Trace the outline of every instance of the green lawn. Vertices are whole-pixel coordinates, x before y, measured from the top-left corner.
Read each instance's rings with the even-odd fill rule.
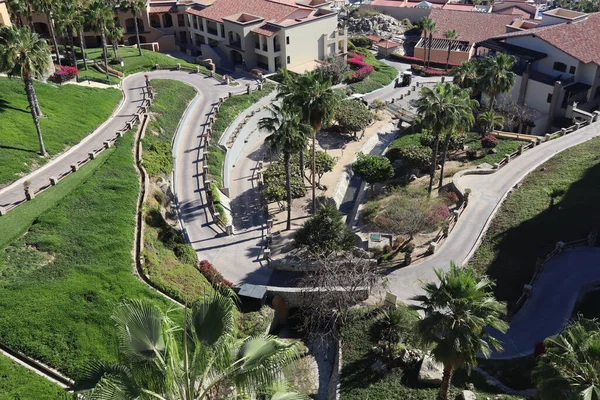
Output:
[[[132,149],[133,135],[129,132],[112,148],[92,163],[80,184],[68,187],[69,179],[80,178],[84,169],[25,205],[0,218],[4,228],[5,221],[10,221],[15,232],[27,232],[0,249],[0,342],[55,367],[71,377],[76,377],[78,371],[92,359],[115,359],[115,343],[113,323],[110,318],[116,305],[123,299],[146,297],[158,299],[163,305],[165,300],[136,279],[132,272],[132,252],[138,184],[138,179],[134,169]],[[55,191],[68,191],[61,196],[52,196]]]
[[[87,71],[84,67],[82,62],[78,64],[79,72],[78,77],[79,81],[83,81],[87,79],[94,81],[100,81],[105,83],[106,78],[105,74],[97,70],[90,65],[88,65]],[[109,81],[111,85],[116,85],[120,82],[119,78],[113,76],[109,76]]]
[[[65,391],[60,387],[4,356],[0,356],[0,400],[58,400],[65,399]]]
[[[488,231],[470,264],[478,270],[486,273],[497,281],[496,294],[499,300],[514,301],[521,295],[523,285],[529,282],[534,272],[537,256],[543,256],[553,249],[557,241],[570,241],[584,238],[600,225],[600,214],[597,209],[600,202],[600,139],[597,138],[566,150],[555,156],[527,177],[519,188],[512,192],[500,209],[493,220]],[[554,209],[550,209],[550,192],[555,189],[564,191],[564,195],[558,197]]]
[[[39,119],[47,151],[53,156],[76,144],[83,138],[91,133],[111,115],[121,98],[121,91],[114,89],[101,89],[71,85],[56,86],[52,84],[35,83],[35,87],[41,108],[46,117]],[[48,160],[38,156],[39,144],[35,127],[28,109],[28,104],[22,81],[15,79],[0,78],[0,186],[16,180],[24,174],[41,166]]]
[[[495,148],[495,153],[487,153],[482,157],[471,161],[477,165],[484,163],[487,163],[491,165],[500,161],[504,158],[506,154],[510,154],[518,150],[520,146],[529,143],[524,141],[505,139],[499,139]],[[482,149],[480,135],[475,132],[468,132],[465,144],[470,149],[478,151]]]
[[[125,65],[124,69],[125,75],[133,74],[142,71],[147,71],[153,69],[157,63],[162,67],[176,67],[179,62],[182,67],[194,68],[199,67],[201,72],[208,73],[208,71],[205,67],[161,53],[147,50],[143,50],[143,55],[139,57],[138,49],[130,47],[119,47],[118,52],[118,56],[122,57]],[[86,51],[88,59],[102,61],[102,52],[101,48],[91,48]],[[110,63],[112,56],[112,48],[109,48],[108,58]],[[111,67],[121,72],[121,66],[117,64]]]
[[[146,135],[143,141],[144,152],[143,159],[143,164],[150,176],[156,177],[169,175],[173,169],[172,150],[171,143],[179,122],[187,106],[196,95],[196,89],[180,81],[152,79],[152,85],[156,92],[156,100],[150,108],[151,118],[146,130]]]
[[[373,370],[372,365],[382,358],[373,351],[377,346],[376,332],[377,323],[381,316],[369,314],[370,309],[361,308],[354,310],[349,321],[342,328],[342,359],[343,367],[341,379],[341,400],[429,400],[437,398],[438,388],[420,384],[415,380],[418,373],[418,368],[404,370],[400,367],[394,367],[384,375]],[[496,392],[494,388],[486,384],[484,379],[475,373],[468,376],[462,371],[458,371],[454,376],[450,399],[454,399],[457,394],[466,387],[467,382],[474,384],[478,399],[494,398]],[[510,400],[515,400],[519,397],[503,395],[501,399]]]
[[[192,302],[212,288],[206,279],[195,267],[198,261],[196,254],[191,245],[187,244],[178,232],[165,221],[160,211],[160,207],[165,201],[163,193],[157,188],[150,195],[146,203],[144,243],[144,268],[155,285],[168,294],[182,301]],[[156,91],[156,100],[151,107],[152,118],[147,127],[143,145],[143,163],[152,180],[169,175],[173,167],[171,143],[179,122],[188,104],[196,96],[196,89],[179,81],[154,79],[152,85]]]
[[[377,60],[374,56],[370,55],[363,60],[368,64],[374,66],[374,72],[366,79],[360,82],[353,83],[347,86],[354,93],[365,94],[379,89],[391,83],[398,75],[398,70],[382,61]]]

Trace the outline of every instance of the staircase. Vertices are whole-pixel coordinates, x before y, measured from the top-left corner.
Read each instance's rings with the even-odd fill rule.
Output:
[[[222,49],[217,46],[213,47],[202,43],[201,47],[202,57],[205,59],[210,58],[217,67],[230,71],[235,70],[233,65]]]

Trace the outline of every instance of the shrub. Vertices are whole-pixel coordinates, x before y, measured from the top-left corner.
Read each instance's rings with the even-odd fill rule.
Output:
[[[458,197],[456,193],[452,191],[448,191],[444,194],[443,198],[444,202],[449,206],[454,205],[458,202]]]
[[[358,82],[363,80],[373,73],[374,69],[374,67],[370,65],[366,65],[358,70],[353,72],[349,80],[349,82],[353,83],[354,82]]]
[[[408,169],[413,169],[424,170],[430,167],[432,152],[431,148],[421,146],[409,145],[401,148],[390,149],[385,155],[392,161],[395,159],[400,159]]]
[[[54,82],[61,83],[70,80],[74,78],[78,75],[79,71],[76,67],[68,66],[63,66],[55,65],[55,72],[49,79]]]
[[[396,54],[391,54],[390,58],[406,63],[409,63],[415,65],[424,65],[424,61],[422,59],[415,57]],[[441,68],[445,68],[447,63],[443,62],[438,62],[430,61],[430,67]],[[448,67],[455,67],[459,65],[450,63]]]
[[[498,140],[495,136],[491,135],[487,135],[481,139],[481,144],[483,148],[493,148],[497,146]]]
[[[112,58],[109,63],[113,65],[115,65],[120,64],[123,60],[123,58],[119,56]]]
[[[425,77],[434,76],[442,76],[450,74],[450,70],[445,70],[433,68],[427,68],[421,70],[421,75]]]
[[[222,284],[228,287],[232,287],[234,285],[230,281],[226,280],[214,267],[211,263],[206,260],[203,260],[198,263],[196,267],[214,287],[219,288]]]
[[[464,144],[467,138],[466,134],[462,133],[460,134],[455,134],[451,135],[449,144],[448,148],[450,151],[461,150],[464,148]],[[420,136],[420,141],[421,145],[432,148],[434,143],[434,137],[430,130],[423,130]],[[440,148],[444,139],[443,136],[440,140]]]
[[[371,41],[368,37],[364,36],[357,36],[349,39],[349,45],[351,42],[353,46],[358,47],[362,47],[367,48],[371,46]]]
[[[327,253],[342,250],[348,250],[352,248],[354,244],[354,235],[344,222],[342,216],[333,204],[324,204],[319,209],[315,215],[305,222],[301,228],[296,233],[294,237],[295,243],[297,247],[305,247],[312,251],[321,251]]]
[[[260,69],[256,68],[255,68],[251,70],[250,73],[256,76],[262,76],[262,71]]]
[[[326,59],[323,64],[319,65],[316,70],[320,74],[324,81],[331,81],[332,84],[339,84],[344,79],[345,75],[349,72],[350,68],[347,62],[341,57],[337,57],[333,56]]]

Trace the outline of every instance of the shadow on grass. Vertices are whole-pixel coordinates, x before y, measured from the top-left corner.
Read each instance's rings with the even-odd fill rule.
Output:
[[[5,112],[9,109],[27,114],[31,113],[26,109],[18,108],[9,105],[9,104],[5,99],[1,99],[0,97],[0,113]]]

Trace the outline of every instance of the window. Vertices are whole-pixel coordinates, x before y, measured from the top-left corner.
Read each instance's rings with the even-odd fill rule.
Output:
[[[290,56],[287,56],[287,64],[290,64],[291,61]]]
[[[554,70],[562,72],[566,72],[566,64],[559,62],[555,62],[553,68]]]
[[[185,27],[185,19],[183,14],[177,14],[178,24],[179,27]]]
[[[288,35],[286,38],[286,44],[289,45],[290,43],[290,39]]]
[[[569,70],[569,73],[573,75],[575,75],[576,71],[576,67],[575,66],[571,66]]]
[[[552,101],[552,93],[549,93],[547,96],[547,103],[551,103]]]

